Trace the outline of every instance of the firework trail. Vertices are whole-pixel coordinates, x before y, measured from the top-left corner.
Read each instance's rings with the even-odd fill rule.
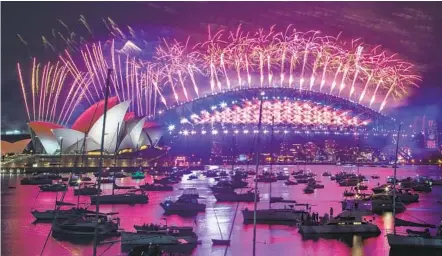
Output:
[[[337,37],[321,36],[318,31],[299,32],[289,25],[284,32],[276,32],[274,25],[268,30],[260,29],[254,32],[247,32],[240,26],[234,31],[212,31],[208,26],[208,40],[192,44],[189,38],[184,43],[174,40],[162,40],[151,59],[145,59],[139,53],[143,51],[132,39],[139,38],[132,28],[128,27],[128,35],[109,17],[103,21],[112,37],[109,41],[82,45],[78,41],[78,36],[62,20],[58,21],[65,29],[65,33],[53,31],[53,35],[66,44],[65,50],[58,55],[59,62],[43,64],[32,59],[32,70],[28,80],[23,78],[21,66],[17,63],[17,68],[21,87],[29,120],[48,120],[68,124],[76,107],[80,104],[91,105],[104,98],[104,87],[107,68],[113,68],[111,93],[121,101],[131,100],[130,110],[139,115],[155,116],[156,110],[160,105],[167,108],[174,105],[190,101],[208,93],[212,94],[239,88],[283,87],[296,88],[303,90],[313,90],[319,87],[320,92],[325,91],[349,100],[357,96],[359,104],[366,104],[372,107],[378,97],[383,99],[375,109],[384,110],[390,100],[402,97],[411,86],[415,86],[420,77],[413,73],[413,65],[385,52],[378,53],[379,46],[368,52],[365,45],[354,40],[349,50]],[[79,22],[92,37],[92,30],[84,16],[80,16]],[[56,47],[42,35],[44,46],[55,51]],[[27,89],[28,85],[31,96],[28,101]],[[59,97],[66,97],[68,101],[59,101]],[[28,44],[19,36],[23,44]]]

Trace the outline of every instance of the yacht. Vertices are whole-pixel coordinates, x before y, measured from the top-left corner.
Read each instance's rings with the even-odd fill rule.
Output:
[[[59,209],[57,214],[55,210],[49,210],[41,211],[35,210],[31,211],[31,213],[37,221],[51,221],[55,219],[55,216],[57,216],[57,219],[67,219],[72,218],[79,217],[85,214],[91,214],[95,213],[95,211],[91,211],[86,209],[87,208],[80,208],[74,207],[70,209]]]
[[[323,224],[317,225],[310,225],[307,223],[300,226],[299,229],[300,233],[304,235],[309,235],[332,234],[367,234],[379,235],[381,232],[377,225],[373,224],[362,219],[362,215],[349,211],[347,211],[342,213],[336,217],[331,219],[327,221]]]
[[[171,184],[175,184],[180,182],[180,180],[176,178],[168,177],[163,177],[165,178],[157,179],[153,179],[154,183],[166,185]]]
[[[193,227],[191,226],[172,226],[164,225],[164,226],[153,224],[145,224],[141,225],[134,225],[134,228],[137,232],[142,233],[147,233],[155,231],[162,231],[173,230],[174,235],[175,234],[186,235],[190,235],[195,234],[193,231]]]
[[[52,237],[57,238],[76,239],[89,240],[93,239],[96,226],[98,229],[98,236],[101,238],[109,237],[118,235],[119,219],[114,220],[104,215],[99,215],[98,227],[95,218],[95,214],[91,214],[89,215],[84,215],[79,218],[69,219],[65,221],[53,223],[52,228]]]
[[[406,234],[402,232],[395,232],[387,231],[387,239],[389,244],[391,248],[410,248],[410,247],[414,248],[435,249],[442,249],[442,221],[438,228],[438,230],[435,236],[432,236],[429,232],[425,231],[415,231],[407,229]]]
[[[95,204],[97,203],[97,199],[99,196],[99,203],[102,204],[144,204],[148,202],[148,196],[143,191],[139,194],[134,193],[136,192],[131,192],[119,194],[101,195],[96,195],[90,196],[91,204]]]
[[[215,193],[214,195],[217,201],[220,202],[252,202],[254,201],[255,193],[253,192],[249,191],[245,193],[228,192],[226,193]],[[259,202],[259,192],[257,195],[257,199]]]
[[[288,205],[289,207],[286,206],[283,208],[257,209],[256,212],[256,222],[259,223],[275,222],[278,223],[295,223],[301,221],[302,217],[308,214],[307,210],[299,209],[295,209],[293,205]],[[246,208],[242,211],[244,222],[249,223],[253,222],[254,216],[254,211]],[[302,205],[301,203],[297,205]]]
[[[167,251],[167,247],[177,247],[176,249],[181,252],[182,250],[182,246],[189,246],[193,248],[197,245],[198,241],[198,237],[195,235],[189,235],[185,236],[181,235],[177,235],[180,233],[174,233],[173,234],[174,230],[159,230],[143,233],[127,232],[125,231],[121,232],[121,248],[123,252],[128,251],[140,246],[144,246],[157,245],[161,247]]]
[[[40,185],[40,187],[39,185],[40,191],[45,192],[51,192],[66,191],[67,189],[67,185],[62,183],[60,184],[48,184]]]
[[[138,186],[141,187],[139,188],[145,191],[173,191],[173,187],[168,185],[158,184],[149,184],[147,183],[143,185]]]
[[[52,184],[52,179],[44,178],[43,178],[26,177],[21,180],[20,179],[20,184],[23,185],[37,185]]]
[[[419,201],[419,194],[414,194],[412,193],[408,190],[404,191],[401,189],[400,189],[396,191],[396,195],[400,202],[404,203],[405,204],[417,202]],[[387,192],[388,195],[393,196],[392,190],[391,192]]]
[[[314,188],[309,186],[308,186],[303,189],[303,190],[305,194],[310,194],[314,193]]]
[[[322,173],[322,176],[328,177],[326,176],[331,176],[331,173],[328,171],[326,171]]]
[[[298,185],[298,183],[294,181],[290,180],[287,180],[283,183],[286,183],[284,184],[288,186],[291,185]]]
[[[90,187],[86,187],[75,189],[74,190],[74,195],[96,195],[102,191],[101,189],[98,189],[94,186],[88,186]]]
[[[193,198],[186,197],[182,197],[177,200],[177,201],[173,202],[172,200],[167,200],[164,202],[159,204],[161,205],[161,206],[164,210],[166,214],[171,214],[175,213],[180,214],[186,214],[191,213],[204,212],[207,205],[199,203],[197,199]]]
[[[278,181],[279,180],[287,180],[291,177],[289,175],[283,172],[279,172],[276,177]]]

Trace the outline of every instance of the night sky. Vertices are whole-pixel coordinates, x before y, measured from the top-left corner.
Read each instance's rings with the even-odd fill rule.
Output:
[[[110,17],[121,26],[129,25],[136,30],[144,30],[152,40],[160,36],[173,36],[183,40],[188,36],[199,37],[206,33],[208,25],[235,28],[242,23],[245,28],[269,27],[275,23],[280,30],[292,23],[299,31],[319,30],[325,34],[334,36],[341,32],[341,39],[361,38],[363,42],[373,45],[381,45],[386,49],[415,64],[423,78],[419,88],[412,92],[405,107],[396,110],[393,114],[398,117],[423,114],[442,116],[442,102],[441,73],[442,69],[442,2],[393,2],[387,3],[351,2],[328,2],[324,3],[308,2],[230,2],[226,3],[216,2],[154,2],[150,3],[142,2],[48,2],[44,3],[24,2],[1,2],[2,22],[1,94],[2,128],[25,128],[26,117],[15,68],[17,62],[28,65],[31,61],[30,56],[35,56],[40,60],[50,61],[57,59],[54,54],[43,47],[42,36],[50,37],[53,29],[59,30],[63,29],[58,19],[62,20],[73,32],[79,25],[79,16],[84,15],[92,29],[96,40],[109,38],[103,27],[102,18]],[[21,35],[28,45],[24,46],[16,34]]]

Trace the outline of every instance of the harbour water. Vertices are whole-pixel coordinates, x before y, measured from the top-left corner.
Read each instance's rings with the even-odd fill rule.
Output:
[[[100,212],[118,212],[121,219],[121,228],[132,232],[134,224],[152,223],[193,226],[202,243],[193,251],[192,255],[236,255],[252,255],[253,224],[243,224],[241,210],[247,207],[253,210],[253,203],[240,203],[231,237],[231,247],[213,246],[211,239],[228,238],[237,203],[217,203],[208,186],[216,183],[213,178],[207,178],[200,174],[198,179],[188,180],[185,174],[181,183],[174,185],[174,191],[156,192],[149,192],[149,203],[142,205],[100,205]],[[1,186],[2,255],[40,255],[51,225],[41,223],[33,224],[34,218],[29,212],[33,209],[41,210],[53,208],[57,192],[39,192],[38,186],[24,186],[18,185],[23,175],[1,174]],[[364,239],[358,236],[339,239],[320,238],[309,240],[303,239],[296,226],[272,225],[257,225],[257,255],[390,255],[390,250],[384,231],[392,228],[392,213],[385,213],[381,216],[375,215],[374,221],[383,232],[378,236]],[[303,194],[304,185],[286,186],[283,181],[272,183],[272,196],[281,196],[287,199],[295,200],[299,203],[312,203],[312,211],[317,212],[322,216],[333,206],[335,214],[340,212],[341,208],[339,201],[343,199],[344,187],[340,187],[337,183],[321,175],[326,170],[334,174],[342,170],[341,166],[328,166],[314,165],[304,167],[317,174],[316,179],[325,184],[325,189],[316,189],[313,194]],[[433,186],[432,193],[420,193],[419,203],[408,204],[405,212],[398,214],[400,218],[408,220],[419,220],[427,223],[438,224],[442,219],[442,206],[437,201],[442,199],[442,186]],[[207,205],[206,213],[200,213],[195,217],[164,216],[160,203],[169,197],[174,199],[181,195],[184,188],[196,187],[201,197],[199,201]],[[43,255],[92,255],[92,246],[56,240],[50,236]],[[393,168],[369,167],[360,167],[359,172],[368,178],[367,184],[370,189],[379,183],[384,184],[388,176],[393,176]],[[419,176],[441,176],[441,169],[436,166],[400,166],[398,170],[398,177]],[[99,255],[123,255],[119,242],[113,245],[105,244],[99,246]],[[261,197],[258,208],[268,208],[269,192],[269,183],[263,183],[258,185]],[[138,181],[129,177],[117,179],[117,185],[135,185],[144,183],[143,179]],[[76,203],[77,199],[73,194],[71,186],[64,201]],[[297,170],[296,166],[275,166],[274,171],[281,171],[286,167],[290,172]],[[112,184],[103,184],[104,193],[110,193]],[[89,196],[80,196],[80,203],[89,203]],[[380,179],[374,180],[369,177],[374,173],[379,174]],[[145,181],[152,183],[152,176],[147,175]],[[249,175],[249,181],[252,186],[252,179]],[[7,188],[15,185],[14,189]]]

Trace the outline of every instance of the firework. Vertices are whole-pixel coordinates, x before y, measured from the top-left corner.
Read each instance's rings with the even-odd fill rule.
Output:
[[[366,105],[379,111],[385,109],[391,99],[397,99],[403,97],[411,86],[415,86],[420,77],[413,73],[413,66],[393,55],[389,55],[378,47],[372,49],[355,39],[348,48],[337,37],[323,36],[317,31],[300,32],[289,26],[282,32],[277,32],[275,27],[253,31],[244,31],[241,26],[234,31],[213,31],[209,28],[207,41],[191,43],[190,38],[185,42],[163,40],[156,50],[152,58],[144,59],[142,48],[128,38],[137,38],[133,29],[129,28],[130,35],[126,36],[121,28],[109,18],[106,25],[113,36],[112,40],[81,45],[74,40],[76,36],[64,37],[69,47],[59,55],[56,64],[42,64],[33,59],[31,75],[28,82],[22,76],[20,64],[17,68],[29,120],[46,120],[66,124],[79,104],[92,104],[103,99],[106,70],[110,68],[114,70],[111,78],[112,84],[110,93],[121,101],[131,100],[130,110],[139,115],[155,116],[159,107],[169,107],[191,101],[205,95],[245,88],[256,88],[271,87],[292,88],[301,92],[305,90],[316,91],[331,94]],[[83,16],[79,20],[91,35],[92,30]],[[53,44],[45,39],[45,46],[54,48]],[[66,97],[67,101],[58,101],[59,96]],[[32,98],[27,98],[28,91],[31,91]]]

